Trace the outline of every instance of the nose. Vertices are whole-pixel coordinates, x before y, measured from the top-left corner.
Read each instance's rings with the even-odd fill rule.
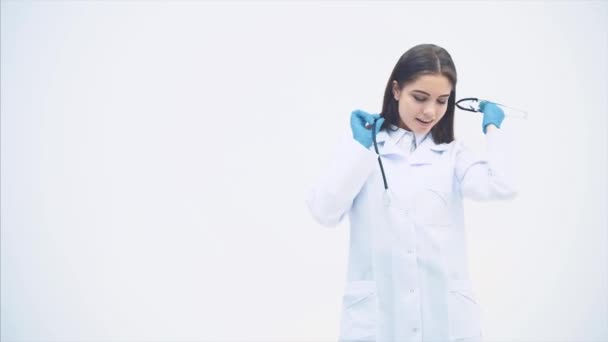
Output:
[[[435,104],[431,102],[432,103],[427,104],[423,109],[423,115],[428,118],[435,118],[435,114],[437,109],[435,108]]]

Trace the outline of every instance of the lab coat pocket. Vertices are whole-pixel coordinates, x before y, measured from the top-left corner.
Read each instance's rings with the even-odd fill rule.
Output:
[[[480,310],[478,302],[467,280],[460,282],[455,282],[451,287],[449,298],[449,311],[451,331],[451,336],[454,341],[462,341],[462,339],[473,340],[481,336]]]
[[[446,226],[451,224],[450,217],[449,194],[438,187],[424,187],[416,192],[413,203],[415,219],[417,223],[421,225]]]
[[[343,298],[341,322],[340,335],[340,341],[375,341],[376,315],[376,305],[377,301],[376,290],[376,283],[372,280],[362,280],[360,281],[352,281],[347,284]]]

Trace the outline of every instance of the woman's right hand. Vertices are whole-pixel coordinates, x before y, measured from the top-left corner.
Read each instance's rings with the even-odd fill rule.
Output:
[[[361,110],[354,110],[351,114],[351,118],[350,120],[352,133],[355,140],[362,144],[365,148],[369,148],[373,144],[371,126],[376,120],[376,125],[375,130],[376,134],[379,132],[385,119],[381,118],[379,114],[373,114],[373,115]]]

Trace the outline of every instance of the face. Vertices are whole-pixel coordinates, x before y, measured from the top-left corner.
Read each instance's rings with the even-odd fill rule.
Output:
[[[393,92],[394,98],[398,101],[399,121],[400,127],[419,134],[427,134],[431,129],[444,115],[447,109],[448,98],[452,89],[451,83],[447,77],[439,74],[427,74],[419,77],[414,81],[407,84],[403,89],[399,89],[397,82],[393,80]]]

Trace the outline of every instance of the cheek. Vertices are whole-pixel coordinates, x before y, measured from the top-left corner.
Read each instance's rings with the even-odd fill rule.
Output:
[[[437,120],[438,121],[442,119],[444,117],[447,110],[447,106],[445,109],[444,108],[442,113]]]
[[[402,119],[407,118],[412,118],[416,116],[421,110],[420,105],[414,102],[405,100],[407,101],[400,101],[399,105],[399,109],[400,115]]]

